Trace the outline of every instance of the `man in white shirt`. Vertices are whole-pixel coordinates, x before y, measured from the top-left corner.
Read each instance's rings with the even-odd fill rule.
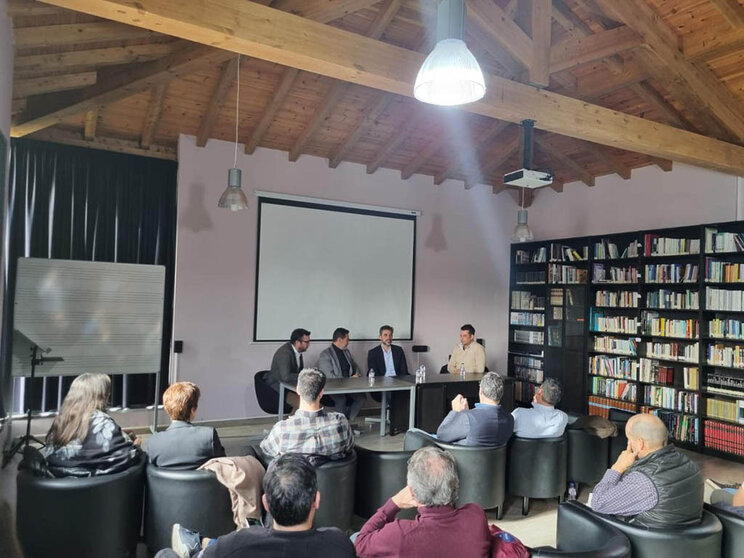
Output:
[[[484,347],[475,340],[475,330],[473,326],[469,324],[464,324],[460,330],[460,342],[453,350],[448,366],[449,373],[454,374],[460,371],[461,366],[464,366],[466,373],[481,373],[485,372],[485,352]]]
[[[514,435],[523,438],[547,438],[563,436],[568,420],[567,414],[554,408],[560,400],[562,392],[559,382],[552,378],[547,378],[536,391],[532,403],[532,408],[516,408],[512,413],[514,420]]]

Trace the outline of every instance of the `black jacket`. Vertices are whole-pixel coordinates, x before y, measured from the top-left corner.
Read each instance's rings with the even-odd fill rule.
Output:
[[[278,392],[280,382],[291,383],[296,383],[300,372],[294,350],[291,343],[287,342],[279,347],[273,356],[270,371],[266,378],[266,383],[273,389]]]
[[[379,345],[374,348],[369,350],[367,359],[368,369],[374,369],[376,376],[384,376],[386,371],[385,361],[381,345]],[[399,346],[391,345],[394,366],[397,376],[408,375],[408,370],[407,363],[403,349]]]
[[[173,421],[166,430],[153,434],[147,442],[147,450],[149,462],[158,467],[182,470],[196,469],[213,457],[222,457],[226,455],[215,428],[203,426],[195,426],[188,422],[182,421]]]

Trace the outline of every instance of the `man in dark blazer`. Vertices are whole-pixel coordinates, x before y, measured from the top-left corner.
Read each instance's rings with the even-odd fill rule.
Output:
[[[374,370],[375,376],[408,376],[408,367],[403,349],[399,346],[392,344],[393,338],[393,326],[383,325],[379,331],[380,345],[368,350],[368,369]],[[392,435],[406,431],[408,423],[408,417],[409,397],[407,393],[401,392],[393,392],[389,394],[390,414],[390,431]],[[372,393],[373,399],[380,401],[380,396],[376,393]]]
[[[292,331],[289,342],[284,344],[278,348],[272,359],[271,367],[265,383],[278,392],[280,382],[293,383],[297,382],[299,372],[305,367],[303,353],[309,348],[311,332],[302,328],[298,328]],[[299,407],[299,398],[295,392],[286,391],[286,402],[295,410]]]
[[[213,457],[223,457],[225,452],[215,428],[190,424],[195,416],[200,395],[199,387],[191,382],[178,382],[173,384],[163,393],[163,404],[172,421],[170,426],[164,431],[153,434],[147,442],[147,451],[149,462],[158,467],[182,470],[196,469]]]

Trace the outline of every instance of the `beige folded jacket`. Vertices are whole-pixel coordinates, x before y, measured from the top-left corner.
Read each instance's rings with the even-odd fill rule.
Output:
[[[236,457],[221,457],[211,459],[198,468],[202,470],[209,470],[215,473],[220,483],[227,487],[230,493],[233,518],[238,529],[246,527],[245,518],[261,518],[261,505],[262,485],[265,469],[255,457],[249,456],[240,456]]]

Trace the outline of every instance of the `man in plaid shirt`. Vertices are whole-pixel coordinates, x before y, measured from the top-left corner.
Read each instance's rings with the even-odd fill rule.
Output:
[[[346,457],[353,450],[354,440],[353,432],[347,419],[342,413],[325,411],[320,402],[326,381],[326,375],[319,370],[306,368],[298,374],[297,392],[300,398],[300,407],[293,416],[275,424],[268,436],[261,442],[260,448],[266,457],[271,459],[279,455],[290,453],[304,454],[312,463],[316,465],[328,459],[334,460]]]

